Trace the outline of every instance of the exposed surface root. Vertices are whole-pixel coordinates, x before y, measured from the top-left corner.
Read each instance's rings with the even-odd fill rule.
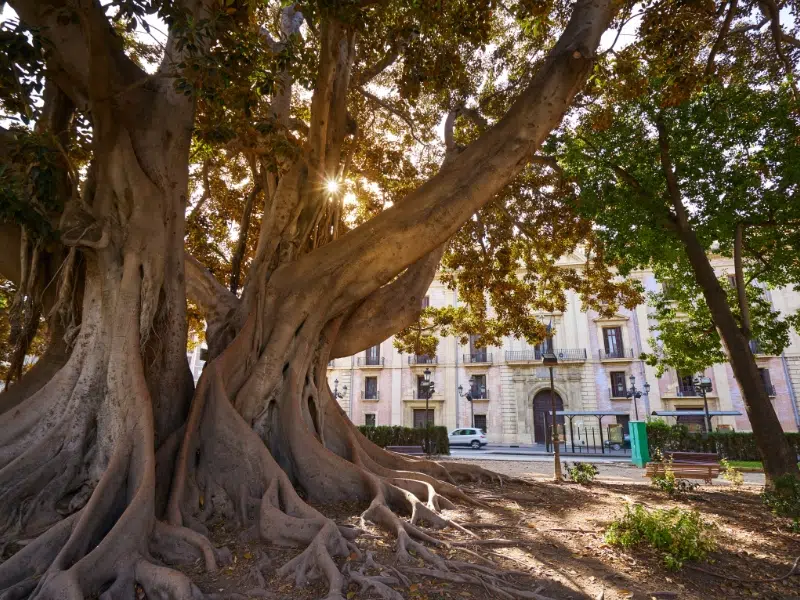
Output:
[[[293,576],[296,585],[303,586],[322,575],[329,581],[329,590],[325,600],[338,600],[343,598],[342,594],[345,583],[345,579],[330,555],[340,555],[348,551],[347,546],[342,547],[341,543],[342,539],[338,529],[328,522],[319,532],[315,538],[303,552],[278,570],[278,576],[287,577]]]

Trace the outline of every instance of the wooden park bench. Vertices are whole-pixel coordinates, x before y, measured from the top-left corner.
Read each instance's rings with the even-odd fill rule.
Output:
[[[417,456],[421,456],[425,454],[423,448],[420,446],[387,446],[385,449],[396,453]]]
[[[677,478],[700,479],[709,484],[719,476],[720,470],[719,458],[717,454],[711,453],[677,452],[668,452],[667,455],[672,461],[671,467],[668,462],[653,462],[647,463],[644,476],[652,478],[658,475],[664,475],[668,466]]]

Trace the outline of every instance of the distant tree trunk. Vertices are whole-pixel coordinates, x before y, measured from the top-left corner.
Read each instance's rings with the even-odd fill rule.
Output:
[[[751,424],[755,441],[762,458],[767,484],[771,485],[776,478],[787,475],[799,477],[797,459],[787,441],[759,372],[747,338],[739,327],[728,302],[727,294],[721,286],[708,258],[707,252],[695,234],[682,201],[670,155],[668,131],[665,124],[659,120],[658,126],[662,165],[675,214],[676,232],[685,249],[696,279],[711,313],[712,319],[719,332],[726,350],[736,379],[743,393],[747,414]]]

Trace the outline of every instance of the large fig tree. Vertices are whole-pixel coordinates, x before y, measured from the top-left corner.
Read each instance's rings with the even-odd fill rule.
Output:
[[[23,349],[44,318],[51,344],[39,362],[0,396],[0,541],[6,559],[0,566],[0,595],[4,598],[132,598],[137,583],[149,598],[198,598],[203,595],[185,575],[153,560],[156,555],[168,563],[202,558],[212,571],[225,556],[210,544],[204,523],[213,517],[229,518],[270,543],[306,548],[281,570],[302,580],[321,573],[329,583],[329,598],[340,598],[346,580],[331,557],[353,553],[356,530],[338,526],[307,503],[354,501],[368,505],[362,517],[396,535],[400,559],[410,551],[441,567],[443,562],[422,544],[437,543],[416,524],[453,525],[437,513],[453,501],[470,502],[455,480],[484,475],[479,468],[403,458],[372,445],[348,422],[325,383],[327,361],[367,347],[414,321],[447,240],[482,206],[518,175],[563,116],[592,70],[598,44],[619,3],[607,0],[565,3],[419,2],[310,2],[293,5],[207,0],[102,3],[95,0],[15,0],[9,3],[20,18],[3,26],[3,109],[22,124],[3,130],[3,249],[0,273],[14,284],[12,342]],[[509,107],[465,145],[447,143],[447,153],[427,154],[438,119],[449,111],[447,139],[483,78],[503,75]],[[198,232],[208,198],[230,192],[234,181],[244,181],[233,258],[216,272],[185,253],[185,245],[218,257],[218,244]],[[210,358],[195,390],[186,366],[187,298],[206,321]],[[343,225],[343,186],[358,180],[366,196],[382,189],[385,210],[364,208],[349,231]],[[151,29],[156,11],[169,36],[155,52],[130,31]],[[396,141],[412,135],[424,148],[410,161]],[[189,185],[191,154],[199,185]],[[505,60],[504,70],[484,67],[493,60]]]

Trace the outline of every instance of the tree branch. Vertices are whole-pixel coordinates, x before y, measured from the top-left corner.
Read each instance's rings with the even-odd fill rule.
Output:
[[[360,87],[366,85],[375,78],[395,63],[400,56],[405,50],[413,34],[409,34],[411,35],[395,37],[385,55],[376,63],[364,69],[355,79],[356,85]]]
[[[121,39],[114,34],[99,2],[87,2],[84,6],[84,20],[63,19],[64,15],[73,14],[76,10],[73,3],[66,0],[10,0],[10,4],[24,23],[41,31],[48,44],[48,66],[64,75],[70,85],[64,85],[57,79],[60,86],[82,110],[86,110],[85,102],[89,97],[89,90],[92,84],[90,70],[93,55],[98,52],[112,65],[108,70],[110,80],[106,82],[95,82],[118,90],[127,88],[148,75],[124,53]],[[90,51],[90,38],[95,49]]]
[[[744,223],[738,223],[735,230],[734,251],[734,267],[737,298],[741,315],[741,331],[748,341],[751,339],[752,332],[749,306],[746,294],[746,289],[743,271],[743,243],[745,227]]]
[[[412,120],[404,111],[381,99],[364,89],[358,86],[357,91],[360,93],[366,98],[385,110],[398,117],[408,125],[412,138],[420,144],[424,146],[430,145],[420,139],[417,135],[415,125]]]
[[[199,307],[208,322],[215,321],[220,322],[226,319],[231,310],[236,309],[241,301],[233,294],[212,275],[210,271],[192,256],[186,253],[184,258],[185,262],[186,288],[188,299]]]
[[[682,229],[688,229],[688,215],[683,204],[671,156],[668,127],[660,115],[656,121],[660,153],[660,159],[667,186],[668,195],[672,203]]]
[[[576,94],[584,83],[594,61],[597,45],[611,18],[617,4],[611,0],[580,0],[575,3],[571,19],[559,40],[525,90],[506,115],[472,143],[452,161],[443,165],[439,172],[416,190],[371,220],[324,247],[324,251],[315,251],[294,262],[290,272],[274,273],[273,278],[284,279],[286,285],[320,285],[319,273],[327,273],[324,284],[336,299],[329,310],[331,316],[341,313],[450,238],[463,223],[521,171],[552,130],[561,120]]]
[[[252,212],[255,198],[260,192],[261,188],[259,183],[255,183],[253,188],[246,198],[242,214],[239,225],[239,234],[236,248],[231,261],[231,276],[230,289],[231,293],[235,295],[238,289],[241,272],[241,267],[246,248]],[[258,180],[254,169],[254,180]]]
[[[418,319],[422,310],[422,299],[435,275],[446,245],[444,244],[412,265],[394,281],[376,290],[361,303],[347,318],[342,325],[331,352],[331,358],[349,356],[379,343],[411,324]]]
[[[737,7],[738,0],[730,0],[730,5],[718,36],[715,41],[710,51],[706,66],[704,73],[704,77],[707,77],[713,73],[715,69],[715,57],[724,44],[724,40],[728,33]]]

